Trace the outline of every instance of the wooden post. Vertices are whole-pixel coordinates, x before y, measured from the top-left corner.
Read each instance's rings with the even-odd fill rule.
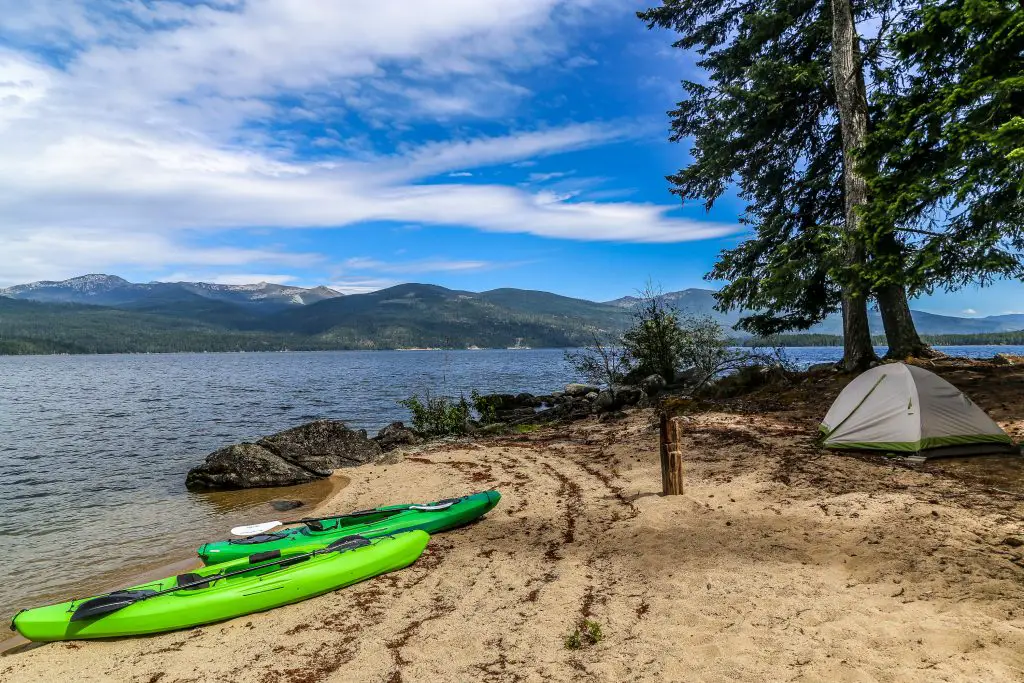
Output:
[[[684,491],[682,450],[680,444],[682,429],[682,420],[677,417],[670,418],[663,412],[660,417],[660,451],[662,474],[663,495],[681,495]]]

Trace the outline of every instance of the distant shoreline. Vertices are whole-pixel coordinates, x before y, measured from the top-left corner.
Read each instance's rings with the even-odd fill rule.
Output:
[[[540,346],[531,348],[483,347],[470,348],[416,347],[365,348],[328,348],[197,350],[192,349],[149,351],[70,351],[43,353],[34,352],[16,353],[0,351],[0,357],[41,356],[114,356],[169,355],[304,353],[341,352],[413,352],[441,352],[522,351],[569,350],[581,348],[577,346]],[[748,347],[766,347],[775,346],[785,349],[842,348],[841,338],[837,337],[838,343],[792,343],[793,337],[786,337],[781,344],[772,344],[769,340],[733,339],[735,348]],[[968,341],[948,342],[937,342],[925,337],[925,342],[938,349],[965,347],[987,347],[1012,349],[1024,346],[1024,341],[1017,343],[987,341],[980,338]],[[876,348],[886,348],[886,344],[880,343],[876,339],[875,344]],[[987,337],[990,335],[977,335],[977,337]]]

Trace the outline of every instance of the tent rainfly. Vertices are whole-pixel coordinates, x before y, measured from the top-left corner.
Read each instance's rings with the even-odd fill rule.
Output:
[[[851,382],[840,394],[827,413],[821,426],[826,448],[878,450],[931,457],[1020,452],[1012,440],[988,415],[957,388],[935,374],[916,366],[895,363],[881,365],[866,371]]]

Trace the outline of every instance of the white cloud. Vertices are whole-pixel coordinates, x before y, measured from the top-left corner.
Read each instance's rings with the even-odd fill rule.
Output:
[[[381,290],[399,284],[398,281],[380,278],[339,278],[331,281],[327,286],[332,289],[344,294],[361,294]]]
[[[286,284],[296,282],[299,278],[293,275],[275,274],[246,274],[225,274],[215,275],[208,280],[202,281],[211,282],[216,284],[235,285],[239,285],[256,284],[264,282],[278,284]]]
[[[60,229],[48,227],[31,229],[14,229],[0,226],[0,285],[10,285],[43,279],[64,279],[90,272],[104,271],[111,272],[134,267],[159,269],[169,264],[215,267],[245,266],[259,263],[302,268],[318,265],[323,259],[318,254],[289,252],[272,249],[252,249],[229,247],[208,247],[185,244],[166,235],[139,231],[95,229]]]
[[[448,174],[448,177],[456,178],[465,177],[471,177],[474,175],[469,172],[454,172]]]
[[[968,309],[964,309],[960,312],[966,315],[977,315],[977,311],[976,310],[971,308],[966,308]]]
[[[553,172],[549,173],[531,173],[528,177],[529,182],[543,182],[554,179],[561,178],[567,175],[566,173],[558,172]]]
[[[343,270],[372,271],[382,273],[405,274],[418,274],[448,272],[462,272],[486,270],[517,265],[520,263],[509,263],[481,260],[428,259],[402,262],[387,262],[365,257],[352,257],[342,263]]]
[[[585,67],[596,66],[599,61],[584,55],[576,55],[565,61],[564,65],[568,68],[572,69]]]
[[[441,225],[578,240],[676,242],[735,233],[737,226],[671,217],[672,205],[569,201],[570,193],[535,192],[498,184],[420,183],[436,176],[469,177],[470,169],[505,164],[527,167],[539,158],[643,136],[643,128],[622,123],[581,123],[374,150],[369,135],[349,135],[330,128],[307,139],[281,122],[340,123],[350,115],[400,136],[404,119],[491,115],[531,93],[513,81],[517,72],[547,64],[569,53],[568,24],[622,5],[615,0],[353,0],[307,3],[284,0],[215,0],[205,3],[120,3],[79,0],[0,1],[6,31],[22,49],[0,48],[0,282],[18,282],[133,266],[160,269],[220,268],[258,273],[269,266],[303,267],[321,260],[315,253],[205,246],[209,232],[261,228],[337,228],[374,220],[426,226]],[[294,151],[304,143],[332,156],[306,161]],[[55,51],[60,54],[60,67],[43,59]]]
[[[295,275],[275,273],[222,273],[203,271],[178,271],[154,278],[154,281],[163,282],[202,282],[229,285],[244,285],[257,284],[264,282],[278,284],[296,284],[301,278]]]

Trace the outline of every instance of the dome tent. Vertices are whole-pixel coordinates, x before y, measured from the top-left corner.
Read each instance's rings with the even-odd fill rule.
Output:
[[[827,448],[878,450],[914,454],[927,457],[1019,452],[1012,440],[986,413],[949,382],[922,368],[901,363],[879,365],[863,373],[844,388],[825,416],[821,428],[824,435],[824,444]]]

